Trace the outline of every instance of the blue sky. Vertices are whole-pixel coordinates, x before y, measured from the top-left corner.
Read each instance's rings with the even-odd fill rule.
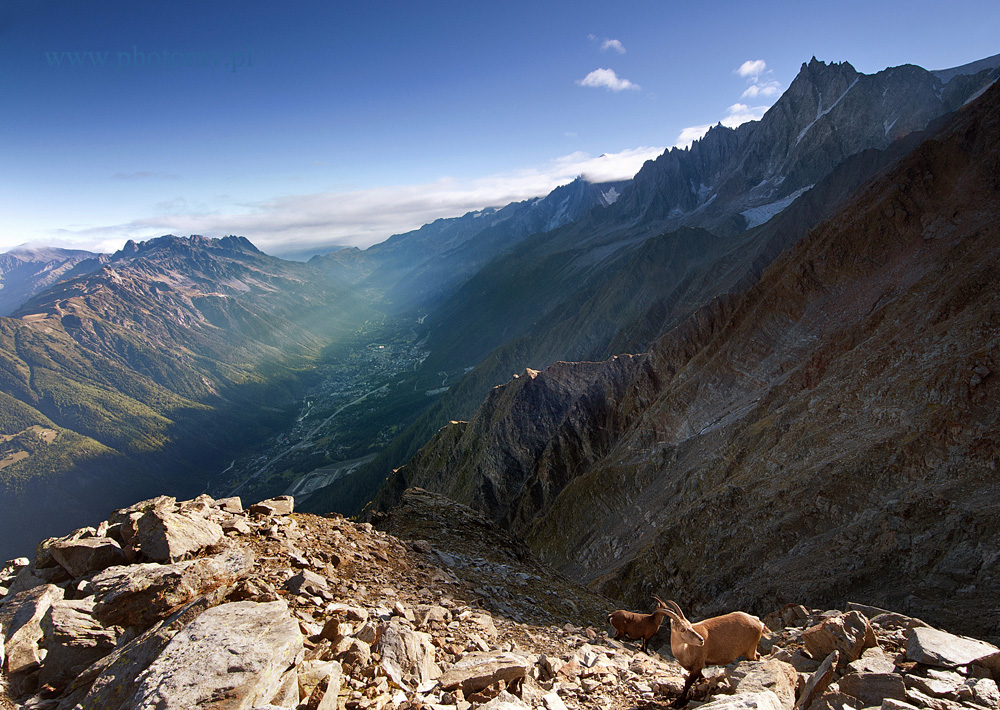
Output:
[[[663,2],[364,2],[184,0],[1,0],[0,13],[0,252],[27,241],[112,251],[126,241],[168,233],[243,234],[270,253],[297,251],[313,244],[370,244],[440,217],[541,194],[581,173],[597,179],[629,177],[643,162],[720,120],[732,124],[761,115],[813,55],[824,61],[848,61],[866,74],[907,62],[938,70],[1000,53],[1000,2],[687,3]]]

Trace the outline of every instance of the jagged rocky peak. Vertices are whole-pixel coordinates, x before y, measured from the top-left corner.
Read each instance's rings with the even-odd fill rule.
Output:
[[[210,238],[199,235],[191,235],[187,237],[179,237],[171,234],[159,237],[139,242],[129,239],[120,251],[114,253],[112,259],[129,258],[141,255],[146,255],[159,251],[176,251],[183,254],[191,253],[195,249],[208,249],[225,251],[233,253],[264,254],[247,239],[241,236],[230,235],[219,238]]]
[[[6,594],[0,601],[0,708],[72,710],[179,710],[221,706],[259,710],[561,710],[600,707],[620,710],[676,700],[685,683],[685,671],[670,655],[670,639],[665,626],[648,637],[649,652],[639,652],[634,631],[607,627],[613,603],[567,580],[534,558],[525,546],[467,507],[415,488],[375,528],[370,524],[297,513],[287,495],[244,508],[238,498],[151,499],[117,511],[97,525],[39,544],[34,559],[9,560],[0,570]],[[1000,650],[982,641],[955,636],[916,619],[862,604],[848,603],[842,611],[789,604],[765,617],[768,634],[759,641],[754,658],[707,669],[691,696],[710,710],[738,707],[815,710],[841,706],[970,710],[997,708]]]
[[[950,72],[933,72],[908,64],[869,75],[858,72],[849,62],[827,63],[814,58],[804,64],[786,91],[759,121],[746,122],[733,130],[717,124],[688,149],[672,149],[642,167],[613,214],[639,216],[665,222],[667,228],[702,226],[724,234],[738,232],[756,224],[759,216],[775,214],[816,183],[848,157],[870,148],[883,148],[896,139],[927,127],[932,120],[963,105],[996,79],[1000,62],[974,63]]]

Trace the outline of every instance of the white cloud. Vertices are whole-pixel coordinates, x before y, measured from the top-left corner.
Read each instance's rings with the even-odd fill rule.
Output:
[[[742,94],[741,99],[770,98],[779,96],[782,90],[780,82],[774,79],[772,70],[767,70],[765,60],[746,60],[741,66],[734,70],[734,73],[747,79],[750,85]]]
[[[749,121],[761,119],[770,106],[761,106],[751,107],[742,103],[735,103],[728,108],[725,115],[719,122],[724,126],[734,128]],[[682,149],[690,147],[693,142],[703,137],[714,124],[705,124],[686,128],[681,131],[674,146]]]
[[[768,98],[780,95],[781,91],[781,86],[779,82],[775,80],[770,80],[759,83],[756,83],[747,88],[740,98],[751,98],[764,97]]]
[[[685,127],[678,136],[674,147],[683,149],[691,146],[693,142],[703,137],[714,124],[705,124],[701,125]]]
[[[759,60],[750,60],[746,61],[738,68],[735,71],[738,75],[756,81],[757,77],[765,71],[766,67],[766,62],[763,60],[757,59]]]
[[[128,238],[142,240],[166,234],[219,236],[234,234],[246,236],[265,252],[279,254],[304,250],[313,245],[352,245],[366,247],[395,234],[410,231],[439,218],[459,216],[467,212],[541,196],[581,175],[595,183],[632,178],[646,160],[653,159],[663,152],[664,147],[641,147],[593,157],[580,151],[555,158],[544,165],[462,182],[446,177],[428,183],[378,187],[369,189],[285,196],[246,205],[236,205],[230,200],[225,202],[226,209],[214,209],[206,204],[185,212],[183,197],[169,201],[170,211],[116,225],[56,230],[48,243],[109,252],[119,249]]]
[[[589,87],[605,88],[612,91],[617,92],[625,90],[641,90],[640,86],[626,79],[618,77],[616,73],[610,69],[599,68],[591,72],[583,79],[577,81],[578,85]]]
[[[740,99],[769,99],[781,95],[781,84],[773,78],[773,70],[767,70],[765,60],[748,60],[734,70],[734,74],[747,78],[750,85],[741,95]],[[753,106],[740,102],[729,106],[719,124],[733,129],[747,121],[760,120],[772,104]],[[702,124],[684,128],[678,136],[674,147],[683,149],[690,147],[693,142],[703,137],[714,124]]]
[[[622,43],[617,39],[607,39],[602,43],[601,48],[602,51],[607,51],[608,49],[612,49],[620,54],[624,54],[626,51]]]

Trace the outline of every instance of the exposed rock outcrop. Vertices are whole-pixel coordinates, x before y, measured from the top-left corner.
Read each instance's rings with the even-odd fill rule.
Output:
[[[116,568],[23,590],[0,601],[0,620],[9,652],[35,643],[35,660],[0,673],[24,710],[123,710],[210,707],[282,710],[575,710],[665,705],[678,696],[684,681],[681,667],[664,655],[669,645],[648,654],[611,639],[603,617],[614,604],[563,578],[531,556],[526,547],[468,508],[425,491],[410,491],[401,508],[384,520],[399,536],[341,518],[253,511],[201,498],[196,502],[161,501],[138,508],[141,514],[197,515],[222,525],[227,516],[238,515],[250,532],[230,526],[221,547],[201,550],[194,559],[172,564],[139,562],[124,567],[135,581],[148,574],[159,595],[177,603],[152,605],[148,615],[118,614],[119,624],[102,623],[95,580]],[[737,661],[725,669],[710,669],[692,692],[713,707],[819,710],[842,706],[927,707],[937,710],[982,710],[995,707],[1000,694],[989,668],[997,649],[977,640],[959,638],[902,615],[853,603],[847,612],[790,606],[767,617],[772,631],[757,662]],[[220,560],[247,561],[213,587],[193,587],[177,567],[219,564]],[[808,639],[829,638],[841,645],[854,636],[875,641],[854,665],[838,664],[838,649],[824,659],[808,657],[825,651]],[[305,572],[323,582],[290,586],[285,582]],[[49,542],[29,564],[47,570]],[[36,632],[6,634],[7,628],[26,628],[40,616]],[[812,674],[796,670],[804,660],[815,664]],[[0,684],[0,708],[12,707]],[[7,581],[19,564],[6,566]]]

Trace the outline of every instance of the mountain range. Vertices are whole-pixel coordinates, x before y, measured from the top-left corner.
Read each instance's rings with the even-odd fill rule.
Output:
[[[855,587],[910,613],[984,614],[998,587],[992,501],[995,496],[995,313],[998,57],[936,73],[908,65],[865,76],[846,63],[808,62],[763,119],[732,129],[717,125],[687,150],[672,149],[644,166],[631,181],[594,185],[581,178],[541,198],[444,219],[365,250],[345,249],[300,264],[269,257],[243,238],[161,237],[106,255],[41,252],[0,255],[9,316],[0,318],[0,455],[0,536],[7,554],[137,499],[160,493],[184,496],[250,483],[261,498],[330,466],[330,451],[350,451],[349,467],[319,476],[305,509],[357,513],[366,503],[376,519],[418,485],[475,507],[563,572],[614,598],[636,604],[653,590],[672,589],[687,609],[766,608],[806,597],[815,605]],[[348,430],[354,443],[330,445]]]
[[[365,311],[352,295],[311,266],[268,257],[243,238],[165,237],[138,244],[130,242],[120,251],[97,261],[100,268],[55,284],[21,304],[10,318],[0,318],[0,397],[3,401],[3,456],[0,464],[2,539],[13,548],[51,529],[53,519],[70,526],[95,509],[159,488],[201,491],[207,478],[225,467],[235,452],[274,427],[287,425],[289,404],[297,400],[309,368],[326,345]],[[46,513],[23,521],[16,512],[30,503]]]
[[[801,594],[824,603],[848,592],[956,623],[974,623],[994,635],[1000,631],[994,607],[1000,588],[997,457],[997,354],[1000,343],[998,192],[1000,188],[1000,86],[994,86],[906,156],[857,189],[851,198],[768,266],[755,284],[741,293],[722,294],[654,342],[648,352],[589,363],[556,363],[541,372],[530,369],[493,390],[469,422],[452,422],[393,476],[376,505],[389,510],[404,488],[422,486],[471,505],[523,538],[544,560],[610,596],[638,605],[658,589],[669,589],[704,613],[785,603]]]
[[[740,291],[755,283],[766,266],[825,217],[835,213],[864,182],[920,144],[930,124],[977,95],[997,78],[1000,55],[969,67],[974,74],[943,72],[947,84],[934,73],[908,64],[871,75],[860,74],[848,64],[808,63],[763,119],[733,129],[717,126],[688,150],[673,149],[644,165],[614,204],[555,230],[533,236],[480,270],[426,318],[427,370],[446,372],[474,368],[379,456],[363,475],[380,482],[409,458],[449,420],[470,418],[491,389],[525,368],[542,369],[556,361],[601,360],[620,353],[644,351],[658,337],[719,296]],[[344,480],[308,505],[333,507],[357,481]],[[766,222],[749,229],[746,213]],[[364,494],[373,496],[378,485],[371,485]]]

